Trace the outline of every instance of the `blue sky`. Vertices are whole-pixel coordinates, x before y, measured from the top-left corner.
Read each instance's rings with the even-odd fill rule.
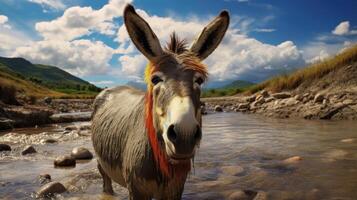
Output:
[[[122,11],[126,3],[132,3],[140,14],[147,20],[164,45],[170,33],[174,30],[188,41],[192,41],[209,21],[223,9],[227,9],[231,16],[231,25],[222,44],[205,62],[209,68],[211,84],[239,79],[258,82],[280,73],[285,73],[310,63],[325,59],[356,43],[357,35],[357,1],[282,1],[234,0],[190,0],[171,1],[157,0],[153,1],[135,0],[24,0],[0,0],[0,56],[21,56],[35,63],[55,65],[82,78],[102,87],[124,84],[130,81],[142,82],[142,74],[147,61],[133,46],[128,37],[122,22]]]

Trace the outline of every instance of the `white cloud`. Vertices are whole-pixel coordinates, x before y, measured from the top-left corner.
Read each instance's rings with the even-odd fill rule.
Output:
[[[332,32],[333,34],[342,36],[343,35],[352,35],[357,34],[357,30],[350,30],[350,22],[348,21],[344,21],[342,22],[338,25],[335,28]]]
[[[277,31],[275,30],[277,29],[268,28],[259,28],[254,30],[257,32],[263,32],[268,33]]]
[[[99,85],[110,85],[114,84],[114,81],[111,81],[103,80],[101,81],[93,81],[89,82],[92,84]]]
[[[7,23],[8,21],[8,17],[4,15],[0,15],[0,27],[7,28],[7,29],[11,29],[11,26]]]
[[[274,45],[266,44],[242,34],[237,28],[231,28],[227,33],[221,45],[216,50],[205,62],[209,66],[210,80],[215,81],[220,81],[230,79],[240,79],[260,81],[274,74],[291,69],[295,67],[303,65],[305,63],[300,52],[294,43],[290,41],[283,42],[278,45]],[[207,20],[193,20],[187,21],[181,20],[176,20],[170,17],[161,17],[154,15],[150,16],[145,12],[141,10],[136,11],[146,20],[160,39],[162,44],[167,41],[172,31],[176,31],[181,36],[188,39],[186,41],[192,41],[208,22]],[[124,55],[119,58],[122,66],[122,72],[131,76],[142,77],[143,72],[146,63],[145,58],[133,50],[130,55]],[[117,41],[121,44],[121,50],[132,46],[123,24],[119,29]]]
[[[66,5],[60,0],[28,0],[29,2],[38,4],[42,6],[44,8],[46,7],[57,10],[62,10],[66,8]]]
[[[95,10],[90,7],[81,7],[77,6],[69,8],[65,10],[62,16],[54,20],[36,23],[35,28],[46,40],[51,39],[65,40],[69,41],[79,37],[85,35],[89,34],[94,31],[98,31],[103,34],[107,34],[110,35],[115,33],[116,26],[113,23],[113,18],[121,16],[125,5],[132,0],[110,0],[108,4],[104,5],[101,9]]]
[[[31,62],[57,66],[69,72],[79,76],[95,74],[103,74],[108,72],[109,62],[113,54],[113,49],[109,47],[100,41],[80,40],[71,41],[71,42],[66,41],[52,40],[46,40],[42,41],[36,42],[30,45],[17,48],[13,56],[20,56],[30,60]]]

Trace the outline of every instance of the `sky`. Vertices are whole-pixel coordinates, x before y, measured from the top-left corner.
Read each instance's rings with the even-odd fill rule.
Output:
[[[193,41],[207,24],[224,9],[229,11],[231,18],[230,26],[220,46],[203,62],[207,65],[209,73],[209,84],[213,84],[238,80],[259,82],[276,75],[290,72],[311,63],[321,61],[342,51],[357,42],[357,0],[332,1],[317,0],[311,1],[304,0],[294,1],[277,0],[273,1],[243,0],[102,0],[0,0],[0,56],[13,57],[23,57],[34,63],[54,65],[86,80],[100,87],[109,87],[125,84],[129,81],[142,82],[143,73],[147,62],[146,58],[138,52],[130,40],[125,28],[122,17],[123,9],[127,3],[133,4],[138,12],[150,25],[160,40],[161,44],[165,45],[171,33],[175,31],[181,38],[185,38],[189,43]]]

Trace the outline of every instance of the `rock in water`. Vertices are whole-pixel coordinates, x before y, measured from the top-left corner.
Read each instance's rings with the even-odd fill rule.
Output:
[[[31,145],[29,145],[25,147],[21,153],[23,155],[31,154],[36,153],[37,153],[37,152],[33,146]]]
[[[77,147],[73,149],[71,153],[71,156],[76,159],[91,159],[93,158],[93,154],[87,149],[83,147]]]
[[[51,176],[48,174],[40,174],[39,177],[40,183],[43,184],[51,182]]]
[[[76,165],[76,162],[74,158],[70,156],[60,156],[55,159],[54,164],[55,166],[64,167],[71,167]]]
[[[214,110],[217,112],[222,112],[223,110],[221,106],[217,105],[218,106],[215,106]]]
[[[39,198],[50,197],[54,195],[55,194],[59,194],[67,191],[67,189],[61,183],[57,182],[51,182],[41,187],[37,192],[37,197]]]
[[[53,143],[57,143],[57,140],[55,139],[50,138],[46,139],[42,139],[40,142],[44,144],[48,143],[53,144]]]
[[[227,198],[230,200],[252,200],[257,196],[258,192],[250,190],[241,190],[234,192]]]
[[[3,151],[11,151],[11,147],[9,145],[5,144],[0,144],[0,152]]]
[[[288,158],[284,160],[283,159],[283,163],[288,164],[292,164],[297,163],[303,159],[299,156],[294,156],[289,158]]]

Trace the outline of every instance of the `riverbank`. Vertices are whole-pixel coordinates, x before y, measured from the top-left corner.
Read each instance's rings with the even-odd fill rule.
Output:
[[[205,110],[209,112],[219,112],[223,111],[230,112],[234,112],[253,113],[267,117],[286,118],[320,119],[325,120],[357,120],[357,87],[356,90],[342,91],[344,90],[332,92],[325,91],[319,92],[307,91],[303,93],[295,91],[293,92],[288,92],[272,93],[265,90],[262,91],[250,96],[235,96],[229,97],[203,98],[201,101],[205,103]]]
[[[92,105],[93,99],[57,99],[45,98],[37,101],[36,104],[11,105],[5,104],[0,102],[0,130],[4,130],[9,129],[23,127],[32,127],[42,125],[44,124],[59,123],[81,121],[90,121],[90,114],[87,114],[92,111]],[[76,113],[84,113],[82,114],[74,114]]]

